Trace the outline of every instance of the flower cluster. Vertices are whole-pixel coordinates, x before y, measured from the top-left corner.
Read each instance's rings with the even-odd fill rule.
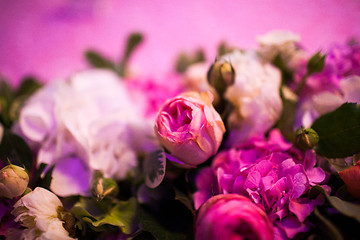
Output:
[[[315,200],[310,199],[307,194],[311,186],[322,183],[325,179],[325,173],[321,168],[315,167],[316,161],[316,157],[314,152],[310,150],[303,154],[297,149],[291,148],[291,144],[285,142],[277,130],[273,130],[270,134],[269,139],[253,138],[246,143],[230,149],[217,155],[212,164],[211,168],[205,168],[199,174],[196,181],[198,189],[194,196],[195,206],[198,207],[205,201],[214,194],[223,194],[234,193],[248,197],[255,203],[261,205],[263,210],[267,213],[269,218],[274,224],[275,229],[274,232],[278,234],[286,234],[287,237],[292,238],[299,232],[308,230],[305,220],[313,210],[314,206],[319,203]],[[212,186],[210,193],[209,186]]]
[[[301,47],[300,36],[287,31],[275,31],[258,37],[259,48],[255,49],[234,49],[222,44],[215,62],[207,62],[202,51],[195,56],[181,55],[176,72],[168,75],[161,80],[150,77],[128,75],[126,67],[129,56],[142,39],[141,34],[130,35],[124,58],[118,63],[113,63],[92,50],[85,55],[93,68],[74,73],[65,79],[51,81],[42,87],[35,79],[26,79],[18,89],[13,89],[3,80],[0,87],[0,118],[0,235],[10,239],[180,239],[231,239],[305,239],[353,238],[360,223],[359,187],[360,173],[360,44],[355,42],[331,47],[327,52],[311,54]]]

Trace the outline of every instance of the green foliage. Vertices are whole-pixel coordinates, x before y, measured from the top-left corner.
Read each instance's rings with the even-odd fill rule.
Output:
[[[115,67],[115,65],[109,60],[103,56],[102,56],[98,53],[92,50],[88,50],[85,54],[87,61],[94,67],[99,68],[103,68],[112,70],[116,70]]]
[[[18,166],[25,167],[27,171],[31,171],[33,159],[32,151],[24,140],[19,136],[4,128],[2,139],[0,139],[0,158],[5,165],[7,165],[9,161],[13,164]]]
[[[133,232],[136,210],[136,201],[133,197],[127,201],[122,201],[114,202],[105,199],[99,203],[93,199],[89,198],[81,198],[79,202],[74,205],[71,210],[71,213],[85,222],[89,224],[90,227],[96,231],[103,231],[111,228],[112,227],[116,227],[120,228],[122,232],[126,234],[130,234]]]
[[[342,240],[343,238],[342,234],[336,226],[324,216],[321,213],[317,207],[315,207],[314,210],[315,221],[316,225],[326,237],[326,239],[333,240]]]
[[[355,103],[345,103],[334,111],[320,117],[313,123],[312,128],[319,134],[319,142],[316,148],[316,152],[320,155],[330,158],[340,158],[347,157],[360,152],[360,105]]]
[[[28,77],[23,79],[20,86],[15,90],[9,85],[5,79],[0,79],[0,123],[4,125],[4,127],[9,128],[11,127],[13,122],[17,120],[18,118],[19,111],[24,102],[41,87],[41,84],[35,79],[31,77]]]
[[[180,54],[176,60],[175,69],[178,73],[184,73],[189,66],[196,63],[204,62],[205,60],[205,55],[203,51],[204,50],[199,50],[194,53],[195,54],[190,55],[185,53]]]
[[[320,72],[323,70],[325,63],[325,55],[321,54],[321,52],[319,51],[311,57],[307,64],[307,75],[309,75]]]
[[[342,200],[339,198],[335,196],[331,196],[327,195],[325,191],[322,187],[318,186],[313,186],[310,191],[310,195],[315,196],[319,194],[320,194],[324,195],[327,200],[331,205],[333,207],[341,214],[347,217],[355,219],[356,221],[360,223],[360,205],[346,201]]]
[[[281,95],[282,99],[283,109],[279,119],[277,123],[277,127],[281,132],[284,137],[290,142],[294,142],[295,140],[294,124],[296,112],[297,105],[298,103],[297,97],[294,93],[293,94],[289,88],[283,87],[281,90]]]
[[[91,66],[97,68],[109,69],[117,73],[119,76],[124,77],[126,74],[126,69],[130,58],[135,49],[136,49],[143,40],[143,36],[139,33],[133,33],[128,36],[127,42],[122,58],[116,63],[103,56],[102,54],[94,50],[90,50],[86,51],[85,56],[86,59]]]

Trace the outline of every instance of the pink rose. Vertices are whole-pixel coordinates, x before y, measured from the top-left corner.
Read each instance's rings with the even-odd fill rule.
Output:
[[[206,93],[188,92],[166,101],[156,116],[155,131],[161,144],[166,148],[175,159],[170,159],[181,163],[183,167],[193,167],[204,162],[210,157],[216,153],[221,143],[225,129],[224,125],[221,118],[212,105],[213,97],[210,93]]]
[[[236,194],[222,194],[211,198],[202,205],[197,216],[195,230],[195,240],[205,240],[226,239],[230,240],[241,239],[254,239],[269,240],[273,239],[273,227],[265,212],[247,198]]]
[[[344,170],[339,172],[339,174],[342,180],[346,183],[349,193],[354,197],[358,199],[360,199],[360,183],[359,185],[360,179],[360,160],[359,160],[356,165]]]

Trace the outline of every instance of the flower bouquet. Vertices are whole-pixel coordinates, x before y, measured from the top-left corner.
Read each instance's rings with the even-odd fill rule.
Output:
[[[0,89],[0,157],[1,161],[0,182],[0,235],[10,239],[156,239],[160,240],[213,239],[359,239],[356,227],[360,227],[360,59],[360,44],[354,40],[344,45],[335,45],[322,52],[310,53],[301,47],[300,36],[287,31],[274,31],[259,37],[257,49],[239,49],[220,44],[215,62],[206,61],[204,52],[180,55],[174,73],[159,79],[141,77],[131,72],[127,61],[142,39],[141,34],[132,34],[128,39],[123,58],[114,63],[93,50],[86,52],[89,69],[77,72],[65,79],[55,80],[43,85],[34,78],[28,77],[15,89],[2,79]]]

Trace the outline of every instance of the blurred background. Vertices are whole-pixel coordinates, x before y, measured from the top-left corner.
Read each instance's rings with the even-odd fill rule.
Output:
[[[215,59],[217,48],[221,41],[225,41],[231,46],[246,48],[256,48],[256,36],[275,29],[288,29],[300,35],[303,46],[310,51],[322,50],[333,43],[343,43],[352,37],[360,38],[360,0],[303,0],[299,1],[277,0],[244,0],[240,1],[190,0],[175,1],[163,0],[144,1],[140,0],[54,0],[50,1],[38,0],[0,0],[0,73],[15,85],[25,76],[32,75],[44,82],[67,76],[73,72],[88,67],[84,57],[84,52],[89,49],[93,49],[114,60],[121,57],[127,36],[132,32],[141,32],[144,36],[144,40],[131,58],[130,67],[135,74],[156,77],[173,71],[176,58],[182,52],[191,53],[200,48],[204,49],[208,60]]]

